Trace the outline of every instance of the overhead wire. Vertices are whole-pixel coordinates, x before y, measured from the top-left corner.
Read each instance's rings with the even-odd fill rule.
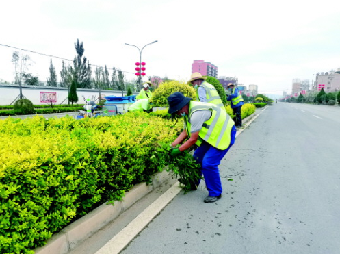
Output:
[[[47,54],[38,52],[36,51],[24,49],[13,46],[8,45],[0,43],[0,46],[16,49],[22,51],[28,52],[40,55],[63,60],[71,62],[73,62],[74,61],[66,58],[65,58],[57,56]],[[93,64],[88,64],[91,66],[100,67],[98,68],[103,68],[103,66],[101,66]],[[120,70],[117,68],[108,68],[106,69],[115,70]],[[126,71],[122,71],[122,72],[131,74],[135,74],[134,73]]]

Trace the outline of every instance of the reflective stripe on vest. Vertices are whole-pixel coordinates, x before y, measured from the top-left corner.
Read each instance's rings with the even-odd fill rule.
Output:
[[[151,91],[148,90],[146,93],[144,89],[142,89],[139,94],[139,95],[136,96],[136,99],[150,99],[152,95]]]
[[[187,135],[191,136],[191,125],[189,119],[194,112],[200,110],[208,110],[212,112],[212,116],[203,124],[202,128],[199,132],[199,137],[201,138],[217,149],[223,150],[227,149],[230,144],[231,140],[231,130],[234,124],[234,122],[229,115],[225,111],[213,104],[209,103],[204,103],[193,101],[189,102],[189,117],[185,117],[184,119],[186,126]]]
[[[239,91],[238,92],[238,96],[237,97],[232,99],[232,101],[233,105],[237,105],[239,102],[244,101],[244,100],[241,95]],[[237,88],[234,88],[232,92],[233,95],[235,93],[235,89]]]
[[[219,107],[224,108],[224,105],[217,91],[214,86],[205,81],[203,83],[202,81],[201,88],[202,86],[205,90],[207,101],[207,103],[211,103]],[[198,87],[196,90],[197,100],[199,101],[198,91]]]

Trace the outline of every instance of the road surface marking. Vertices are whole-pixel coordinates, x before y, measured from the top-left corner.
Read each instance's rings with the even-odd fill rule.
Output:
[[[154,217],[158,215],[161,211],[181,190],[179,186],[178,180],[174,185],[163,194],[132,221],[123,229],[115,236],[94,254],[117,254],[123,250],[150,222]]]
[[[315,117],[321,119],[319,116],[313,115]]]

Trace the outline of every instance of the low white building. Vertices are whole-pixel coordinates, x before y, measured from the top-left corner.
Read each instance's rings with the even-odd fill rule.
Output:
[[[22,90],[23,96],[31,101],[35,105],[48,104],[52,100],[53,104],[67,104],[68,90],[67,88],[38,86],[37,87],[31,86],[22,86]],[[20,93],[18,86],[4,84],[0,85],[0,105],[9,105],[13,103],[18,97]],[[85,104],[85,100],[89,99],[94,101],[98,101],[99,95],[99,89],[86,89],[78,88],[77,90],[78,100],[78,104]],[[117,96],[122,96],[122,91],[106,90],[102,90],[101,93],[102,99],[106,96],[112,95]],[[124,91],[124,96],[126,96],[126,91]]]

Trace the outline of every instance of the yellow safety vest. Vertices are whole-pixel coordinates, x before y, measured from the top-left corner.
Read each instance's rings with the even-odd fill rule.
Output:
[[[152,95],[151,91],[147,90],[147,91],[146,93],[144,89],[142,89],[138,95],[137,94],[136,99],[151,99]]]
[[[239,91],[238,94],[238,96],[237,97],[232,99],[231,102],[232,100],[233,105],[237,105],[239,102],[244,101],[244,100],[241,95]],[[237,88],[233,88],[232,94],[236,93],[235,92],[235,89]]]
[[[200,85],[200,86],[204,88],[206,93],[207,103],[211,103],[225,110],[224,105],[217,91],[214,86],[205,81]],[[198,91],[198,87],[196,87],[196,95],[198,102],[199,100]]]
[[[191,128],[190,119],[192,115],[195,111],[202,110],[208,110],[212,112],[212,116],[203,124],[202,128],[199,132],[199,137],[217,149],[224,150],[228,148],[230,144],[231,140],[231,132],[234,122],[229,115],[225,111],[213,104],[209,103],[205,103],[193,101],[189,101],[189,115],[184,117],[185,126],[188,136],[191,136]],[[200,145],[201,141],[200,140],[195,144]]]

